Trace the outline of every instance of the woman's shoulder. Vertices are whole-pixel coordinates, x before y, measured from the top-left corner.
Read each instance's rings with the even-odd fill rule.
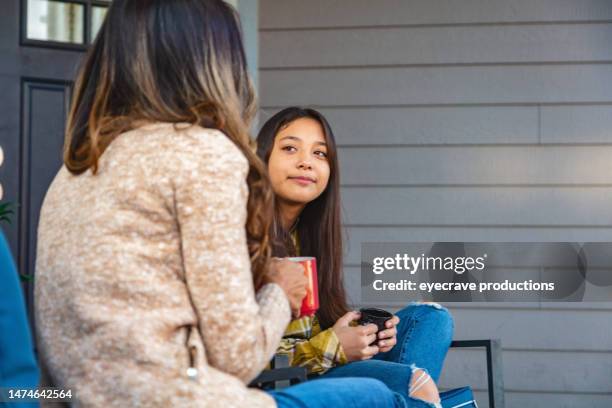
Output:
[[[158,151],[165,152],[169,154],[178,153],[219,153],[242,156],[242,154],[236,145],[231,141],[227,135],[220,130],[211,128],[205,128],[197,125],[186,123],[178,123],[156,122],[141,126],[127,133],[138,139],[139,145],[151,147]],[[122,136],[121,139],[129,139]]]
[[[137,157],[146,162],[148,167],[152,164],[161,169],[169,166],[176,170],[215,171],[227,168],[247,170],[249,166],[247,160],[238,147],[231,141],[227,135],[218,129],[204,128],[200,126],[186,123],[176,123],[157,122],[146,124],[119,135],[111,144],[105,153],[108,159],[121,161],[128,160],[133,164]]]

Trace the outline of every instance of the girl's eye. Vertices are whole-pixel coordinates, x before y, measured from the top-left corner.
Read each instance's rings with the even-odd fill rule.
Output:
[[[327,153],[322,151],[317,151],[316,150],[315,155],[317,155],[321,157],[325,158],[327,157]]]
[[[282,147],[281,150],[291,152],[298,150],[295,147],[291,146],[284,146],[286,147]]]

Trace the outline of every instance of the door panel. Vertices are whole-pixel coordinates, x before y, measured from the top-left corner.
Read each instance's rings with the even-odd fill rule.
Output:
[[[40,208],[48,187],[62,164],[62,152],[65,127],[65,121],[69,107],[70,95],[70,82],[26,79],[22,81],[22,118],[20,176],[20,212],[19,239],[18,246],[20,250],[19,257],[19,269],[30,274],[34,273],[35,264],[37,228]],[[32,290],[31,284],[28,290],[28,307],[31,311]]]
[[[21,274],[34,275],[36,244],[36,234],[40,207],[49,185],[61,165],[62,150],[65,124],[69,105],[71,86],[93,31],[90,14],[95,6],[107,6],[108,2],[95,0],[3,0],[0,25],[0,144],[4,151],[5,160],[0,169],[0,181],[4,190],[3,202],[8,201],[16,204],[16,212],[13,216],[11,224],[1,223],[1,227],[6,235]],[[55,42],[28,39],[27,13],[29,1],[38,8],[35,17],[30,6],[30,22],[38,26],[29,29],[37,38],[84,39],[81,44]],[[31,312],[33,283],[29,281],[24,284],[28,307]],[[99,22],[100,12],[94,19]]]

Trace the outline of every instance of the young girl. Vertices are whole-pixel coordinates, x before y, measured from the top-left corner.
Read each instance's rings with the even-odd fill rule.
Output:
[[[237,13],[222,0],[114,0],[77,79],[67,130],[64,163],[45,197],[39,224],[35,303],[40,355],[54,386],[71,391],[74,405],[92,407],[330,407],[405,407],[402,398],[374,379],[337,379],[307,383],[268,393],[246,387],[272,357],[292,312],[298,310],[306,285],[301,267],[288,261],[271,263],[268,235],[272,217],[272,194],[265,167],[252,150],[248,131],[255,108],[255,96],[248,76]]]
[[[444,359],[451,341],[453,324],[449,313],[439,305],[415,303],[401,310],[387,325],[387,329],[377,334],[375,325],[358,326],[354,323],[359,317],[359,312],[349,311],[342,279],[342,242],[340,212],[339,170],[336,144],[331,128],[323,115],[312,109],[291,107],[278,112],[264,124],[258,136],[258,155],[267,163],[269,175],[276,197],[273,231],[275,255],[280,257],[300,255],[317,257],[320,308],[315,317],[302,317],[291,322],[277,352],[288,354],[293,365],[306,366],[311,374],[319,374],[319,378],[358,376],[378,378],[386,383],[392,389],[404,395],[407,401],[416,398],[432,402],[439,402],[438,391],[433,381],[438,381]],[[380,339],[379,347],[369,346],[376,338]]]

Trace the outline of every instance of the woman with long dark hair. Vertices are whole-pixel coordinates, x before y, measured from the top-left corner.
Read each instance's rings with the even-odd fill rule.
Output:
[[[275,256],[311,256],[317,259],[320,308],[314,317],[304,316],[292,321],[286,331],[278,351],[290,356],[292,364],[307,367],[310,374],[320,378],[354,376],[378,378],[411,402],[413,397],[435,402],[440,400],[434,381],[438,380],[452,336],[452,318],[446,309],[437,304],[412,304],[398,312],[387,324],[387,329],[377,334],[375,324],[362,327],[355,324],[360,315],[348,308],[343,282],[342,266],[343,244],[341,225],[340,180],[336,143],[331,127],[323,115],[314,109],[295,107],[289,107],[273,115],[262,127],[257,138],[259,155],[267,165],[269,175],[276,197],[272,236]],[[378,338],[378,346],[370,346]]]
[[[89,407],[325,407],[331,405],[351,407],[402,407],[402,399],[379,381],[362,379],[330,380],[319,384],[312,382],[269,393],[245,387],[272,357],[292,313],[298,311],[306,284],[301,267],[288,261],[271,261],[269,234],[272,217],[272,193],[263,162],[256,156],[248,132],[255,109],[255,97],[247,70],[236,11],[221,0],[114,0],[77,78],[66,134],[64,163],[48,191],[41,210],[36,271],[35,306],[41,360],[48,370],[48,380],[64,390],[71,390],[74,404]]]

